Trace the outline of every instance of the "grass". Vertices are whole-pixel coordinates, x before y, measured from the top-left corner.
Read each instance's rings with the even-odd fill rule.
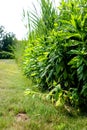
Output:
[[[52,104],[37,97],[33,98],[32,96],[25,96],[24,93],[25,89],[30,87],[31,89],[32,85],[31,81],[28,81],[22,74],[20,70],[16,64],[14,60],[0,60],[0,130],[86,130],[87,128],[87,117],[85,116],[77,115],[71,116],[63,107],[55,108]],[[23,119],[24,120],[18,120],[17,117],[19,113],[26,115],[28,119],[27,120]]]

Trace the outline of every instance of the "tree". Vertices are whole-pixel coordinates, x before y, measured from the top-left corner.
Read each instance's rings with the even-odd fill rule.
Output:
[[[15,34],[12,33],[14,32],[6,32],[4,27],[2,26],[0,26],[0,59],[4,59],[5,57],[5,59],[10,58],[14,58],[13,52],[12,48],[14,44],[15,44],[17,40],[16,39]]]
[[[5,31],[4,33],[4,27],[2,26],[0,26],[0,51],[3,45],[3,42],[2,42]]]
[[[0,26],[0,50],[3,51],[11,52],[11,50],[12,52],[11,47],[14,43],[16,39],[14,34],[11,32],[8,33],[6,32],[4,27],[2,26]]]
[[[3,38],[2,41],[2,50],[5,51],[12,52],[11,47],[12,46],[14,45],[16,39],[14,34],[10,32],[8,33],[6,33]]]

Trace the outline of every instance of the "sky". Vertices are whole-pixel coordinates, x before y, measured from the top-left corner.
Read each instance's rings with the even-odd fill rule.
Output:
[[[23,16],[23,9],[26,10],[34,10],[33,3],[39,12],[39,6],[37,0],[0,0],[0,26],[2,25],[4,26],[6,31],[9,32],[14,32],[12,33],[16,34],[17,39],[19,39],[20,40],[25,38],[27,30],[24,25]],[[55,0],[56,4],[57,4],[59,0]]]

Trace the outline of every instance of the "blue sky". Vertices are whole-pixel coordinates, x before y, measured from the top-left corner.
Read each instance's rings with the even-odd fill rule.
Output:
[[[22,17],[23,13],[23,9],[26,10],[33,10],[33,3],[37,8],[39,11],[39,8],[37,0],[0,0],[0,25],[3,25],[5,27],[6,31],[15,33],[17,38],[20,39],[24,38],[26,34],[26,28],[24,26],[23,19],[23,15]],[[59,0],[55,0],[55,3],[58,3]]]

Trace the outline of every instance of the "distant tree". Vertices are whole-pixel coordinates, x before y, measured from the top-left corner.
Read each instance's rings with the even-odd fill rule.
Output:
[[[15,34],[14,34],[11,32],[8,33],[6,32],[4,27],[2,26],[0,26],[0,50],[3,51],[11,52],[11,46],[15,43],[16,39]]]
[[[17,41],[17,40],[14,33],[12,32],[6,32],[4,26],[0,26],[0,59],[5,59],[14,58],[13,49],[13,47]]]
[[[3,51],[7,51],[11,52],[12,50],[11,51],[11,46],[15,43],[16,39],[14,34],[10,32],[8,33],[6,33],[3,38],[2,41],[2,49]]]
[[[5,35],[4,28],[3,26],[0,26],[0,51],[3,45],[2,41],[3,39],[4,33]]]

